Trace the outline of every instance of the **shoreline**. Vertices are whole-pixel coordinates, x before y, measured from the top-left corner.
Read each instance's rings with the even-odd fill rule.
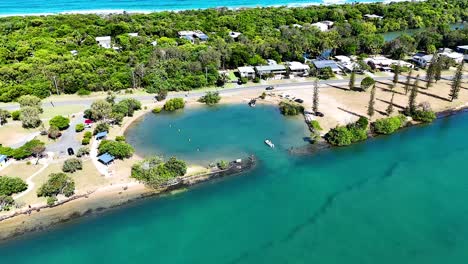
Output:
[[[326,5],[325,6],[337,5],[369,4],[380,3],[385,4],[389,4],[393,2],[412,2],[409,0],[370,0],[364,1],[334,0],[319,0],[319,2],[296,2],[258,5],[260,4],[232,6],[212,6],[196,8],[197,7],[160,9],[122,9],[118,8],[114,9],[110,8],[96,9],[66,10],[51,12],[18,13],[10,13],[0,14],[0,18],[7,17],[33,17],[48,16],[71,15],[96,15],[105,16],[127,14],[146,14],[166,12],[172,12],[176,13],[186,11],[218,9],[239,10],[243,9],[266,8],[277,8],[281,7],[290,8],[297,8]],[[416,0],[418,3],[426,0]]]

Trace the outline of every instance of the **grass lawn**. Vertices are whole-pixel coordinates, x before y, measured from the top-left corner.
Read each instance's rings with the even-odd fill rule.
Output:
[[[15,144],[20,141],[22,140],[30,134],[39,131],[39,129],[38,128],[34,129],[27,129],[23,128],[20,122],[15,122],[17,121],[12,122],[10,119],[10,122],[0,127],[0,144],[9,145]]]
[[[68,174],[75,180],[75,187],[77,193],[83,193],[90,190],[93,190],[103,185],[107,182],[105,178],[102,177],[93,165],[91,160],[83,161],[83,170],[76,172],[72,174]],[[46,201],[46,199],[42,197],[41,198],[37,197],[37,191],[41,185],[45,183],[51,173],[57,173],[62,172],[62,168],[63,162],[50,164],[44,171],[34,177],[33,181],[35,185],[34,189],[22,197],[17,200],[18,204],[25,205],[41,203]],[[41,167],[37,167],[38,169]]]
[[[25,161],[21,163],[15,163],[10,165],[6,168],[0,171],[0,175],[3,176],[18,177],[24,180],[25,180],[30,176],[36,172],[41,168],[42,168],[42,165],[36,165],[30,164],[32,165],[27,165]]]
[[[86,106],[82,105],[71,104],[69,105],[64,106],[48,107],[44,108],[44,113],[41,114],[41,118],[44,119],[49,119],[54,117],[58,115],[67,116],[80,112],[84,111]]]

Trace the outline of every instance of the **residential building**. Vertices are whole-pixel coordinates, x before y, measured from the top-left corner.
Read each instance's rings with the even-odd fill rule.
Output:
[[[267,65],[277,65],[277,62],[275,60],[271,59],[267,59]]]
[[[439,54],[440,56],[444,56],[451,59],[457,63],[459,64],[464,60],[464,56],[462,53],[454,52],[452,49],[446,48],[442,49],[441,49]]]
[[[311,60],[312,63],[317,70],[322,70],[328,67],[330,67],[333,73],[341,73],[342,71],[338,64],[335,61],[331,60]]]
[[[286,73],[286,69],[284,65],[276,64],[277,65],[272,65],[256,66],[255,68],[257,75],[261,76],[260,77],[264,75],[273,75],[277,77],[282,77],[281,75],[285,74]]]
[[[298,76],[306,76],[308,75],[310,70],[310,66],[296,61],[292,61],[294,62],[288,62],[286,63],[289,69],[290,73],[290,74]]]
[[[364,17],[366,19],[374,20],[372,19],[378,20],[383,19],[383,16],[381,16],[374,14],[365,14]]]
[[[256,75],[255,76],[255,71],[253,67],[249,66],[246,66],[242,67],[238,67],[239,76],[243,78],[254,79]]]
[[[73,50],[69,52],[74,56],[78,55],[78,51],[77,50]]]
[[[463,54],[464,54],[464,60],[467,61],[468,61],[468,45],[464,45],[462,46],[457,46],[457,51]]]
[[[236,39],[242,34],[239,32],[235,32],[231,31],[230,33],[229,31],[229,36],[234,39]]]
[[[127,34],[131,37],[138,37],[139,36],[138,33],[129,33]]]
[[[206,34],[199,30],[194,30],[196,31],[179,31],[178,34],[180,38],[183,38],[188,40],[192,42],[193,44],[195,39],[199,39],[201,41],[206,41],[208,40],[208,36]]]
[[[111,37],[109,36],[104,36],[102,37],[96,37],[95,39],[98,43],[98,45],[104,48],[108,49],[112,48],[111,39]]]
[[[327,31],[331,29],[334,23],[333,21],[320,21],[322,22],[318,22],[311,24],[311,25],[318,28],[319,30],[323,32]]]
[[[8,161],[8,157],[5,155],[1,155],[0,153],[0,168],[4,166],[6,166],[6,162]]]
[[[431,54],[428,55],[423,53],[417,53],[412,57],[412,61],[414,61],[418,66],[423,67],[427,67],[430,63],[433,57],[433,55]]]

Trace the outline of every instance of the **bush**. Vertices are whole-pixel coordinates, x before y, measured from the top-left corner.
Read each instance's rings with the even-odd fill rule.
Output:
[[[361,82],[361,89],[365,91],[373,85],[375,84],[375,80],[373,78],[369,77],[365,77]]]
[[[52,206],[59,200],[54,196],[52,197],[47,197],[47,201],[46,201],[48,206]]]
[[[87,147],[83,147],[79,148],[79,149],[76,154],[77,157],[82,157],[88,155],[89,155],[90,151],[91,150]]]
[[[349,145],[353,143],[367,139],[367,133],[368,119],[362,116],[357,122],[349,124],[346,126],[339,126],[331,130],[325,135],[325,139],[331,144],[337,146],[342,146]]]
[[[376,120],[373,124],[373,129],[375,133],[382,134],[392,134],[404,125],[405,117],[400,115],[400,116],[391,117],[387,118],[384,118]]]
[[[25,181],[24,182],[21,178],[15,177],[1,176],[0,179],[0,195],[5,195],[9,196],[15,193],[19,193],[26,190],[28,186]]]
[[[54,126],[58,128],[60,130],[64,130],[68,128],[69,127],[70,119],[62,116],[56,116],[49,120],[49,124],[50,126]]]
[[[80,159],[76,158],[71,158],[66,160],[65,160],[63,165],[62,167],[62,171],[64,172],[68,172],[73,173],[77,171],[78,170],[82,170],[83,167],[82,162]]]
[[[98,123],[95,128],[93,132],[93,135],[97,135],[99,133],[104,132],[108,132],[110,127],[109,126],[107,123]]]
[[[8,211],[13,204],[14,206],[14,200],[11,196],[5,195],[0,195],[0,211]]]
[[[240,78],[241,84],[246,84],[248,82],[248,78],[244,77],[242,77]]]
[[[168,92],[167,90],[162,89],[160,90],[159,91],[155,98],[156,98],[157,101],[162,101],[166,99]]]
[[[48,134],[48,137],[52,139],[56,139],[60,137],[62,135],[60,131],[57,127],[53,126],[50,126],[50,127],[47,134]]]
[[[164,110],[167,111],[175,111],[175,110],[184,108],[185,104],[184,100],[181,98],[174,98],[167,101],[164,106]]]
[[[416,121],[422,122],[425,123],[430,123],[436,119],[436,115],[435,112],[431,111],[419,110],[415,110],[413,114],[412,113],[412,118]]]
[[[64,173],[53,173],[49,175],[49,179],[39,188],[37,193],[38,197],[54,197],[60,194],[62,194],[68,197],[73,196],[75,189],[75,183],[73,179],[69,176]]]
[[[91,93],[92,92],[88,90],[83,88],[81,88],[77,91],[77,95],[82,96],[90,95]]]
[[[80,123],[75,126],[75,130],[78,134],[78,132],[82,132],[85,128],[85,125],[81,123]]]
[[[132,146],[124,142],[120,142],[108,140],[102,140],[98,148],[99,154],[100,155],[106,153],[108,153],[118,159],[130,158],[133,154],[134,150]]]
[[[221,97],[218,92],[207,92],[204,96],[200,97],[198,101],[204,103],[208,105],[213,105],[218,103],[221,99]]]
[[[260,76],[259,78],[258,76],[254,78],[253,81],[255,83],[260,83]]]
[[[26,158],[32,156],[33,154],[37,153],[37,151],[42,149],[43,151],[45,148],[45,144],[39,140],[34,139],[26,143],[22,146],[16,149],[12,149],[10,154],[9,156],[13,157],[13,158],[18,160]]]
[[[279,105],[279,108],[282,114],[288,116],[298,115],[299,114],[304,112],[304,108],[303,106],[299,104],[282,101]]]
[[[316,120],[312,120],[310,123],[310,124],[314,131],[321,131],[322,129],[318,121]]]
[[[90,143],[90,139],[88,138],[83,138],[81,144],[84,145],[88,145]]]
[[[156,107],[151,111],[155,114],[157,114],[161,112],[162,110],[162,108],[160,107]]]
[[[21,112],[20,110],[15,110],[17,111],[12,111],[11,114],[12,121],[13,120],[17,121],[20,120],[20,116]]]
[[[92,133],[89,131],[88,131],[84,133],[83,137],[86,138],[91,139],[92,137]]]
[[[264,91],[259,97],[263,100],[266,98],[266,94]]]
[[[229,163],[223,160],[221,160],[217,165],[219,169],[224,170],[228,168],[229,167]]]
[[[116,136],[115,141],[121,142],[125,142],[126,140],[125,136]]]
[[[176,177],[185,175],[186,170],[186,166],[184,162],[175,158],[171,158],[168,162],[164,163],[162,159],[158,157],[149,157],[142,161],[133,165],[131,173],[131,177],[136,179],[154,188],[155,188],[168,181]]]

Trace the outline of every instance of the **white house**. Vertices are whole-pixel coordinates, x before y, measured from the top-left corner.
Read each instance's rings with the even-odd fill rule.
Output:
[[[271,59],[267,59],[267,64],[270,65],[277,65],[277,62],[275,60]]]
[[[96,40],[101,47],[108,49],[112,47],[111,42],[111,37],[109,36],[104,36],[102,37],[96,37]]]
[[[74,56],[78,55],[78,51],[77,50],[73,50],[69,52]]]
[[[294,75],[299,76],[303,76],[308,75],[310,70],[310,66],[296,61],[291,61],[293,62],[289,62],[285,63],[287,64],[291,74]]]
[[[234,39],[237,39],[241,34],[242,33],[238,32],[231,31],[230,33],[229,31],[229,36]]]
[[[179,31],[178,34],[180,38],[183,38],[188,40],[192,42],[193,43],[195,39],[196,38],[200,40],[201,41],[206,41],[208,40],[208,36],[206,34],[199,30],[194,30],[196,31]]]
[[[439,54],[439,55],[444,56],[451,59],[457,63],[460,64],[464,59],[464,55],[461,53],[455,52],[452,50],[448,48],[443,48]]]
[[[317,27],[320,31],[324,32],[330,30],[332,27],[334,23],[333,21],[322,21],[315,23],[311,24],[312,26]]]
[[[462,46],[457,46],[457,51],[463,54],[464,54],[464,60],[467,61],[468,61],[468,45],[464,45]]]
[[[267,75],[271,74],[277,77],[281,77],[282,75],[286,73],[286,69],[284,65],[276,64],[278,65],[272,65],[256,66],[255,69],[257,74],[261,76],[263,75]]]
[[[157,41],[154,41],[152,42],[151,43],[152,46],[157,46]]]
[[[253,67],[249,66],[246,66],[242,67],[238,67],[238,70],[240,77],[245,78],[251,79],[255,78],[255,71]]]
[[[421,67],[426,67],[431,61],[433,57],[433,55],[431,54],[428,55],[419,53],[417,54],[415,54],[412,58],[412,60],[416,63]]]
[[[140,35],[137,33],[128,33],[128,36],[133,37],[137,37]]]
[[[369,19],[376,19],[378,20],[383,19],[383,16],[381,16],[373,14],[366,14],[365,13],[364,18]]]

